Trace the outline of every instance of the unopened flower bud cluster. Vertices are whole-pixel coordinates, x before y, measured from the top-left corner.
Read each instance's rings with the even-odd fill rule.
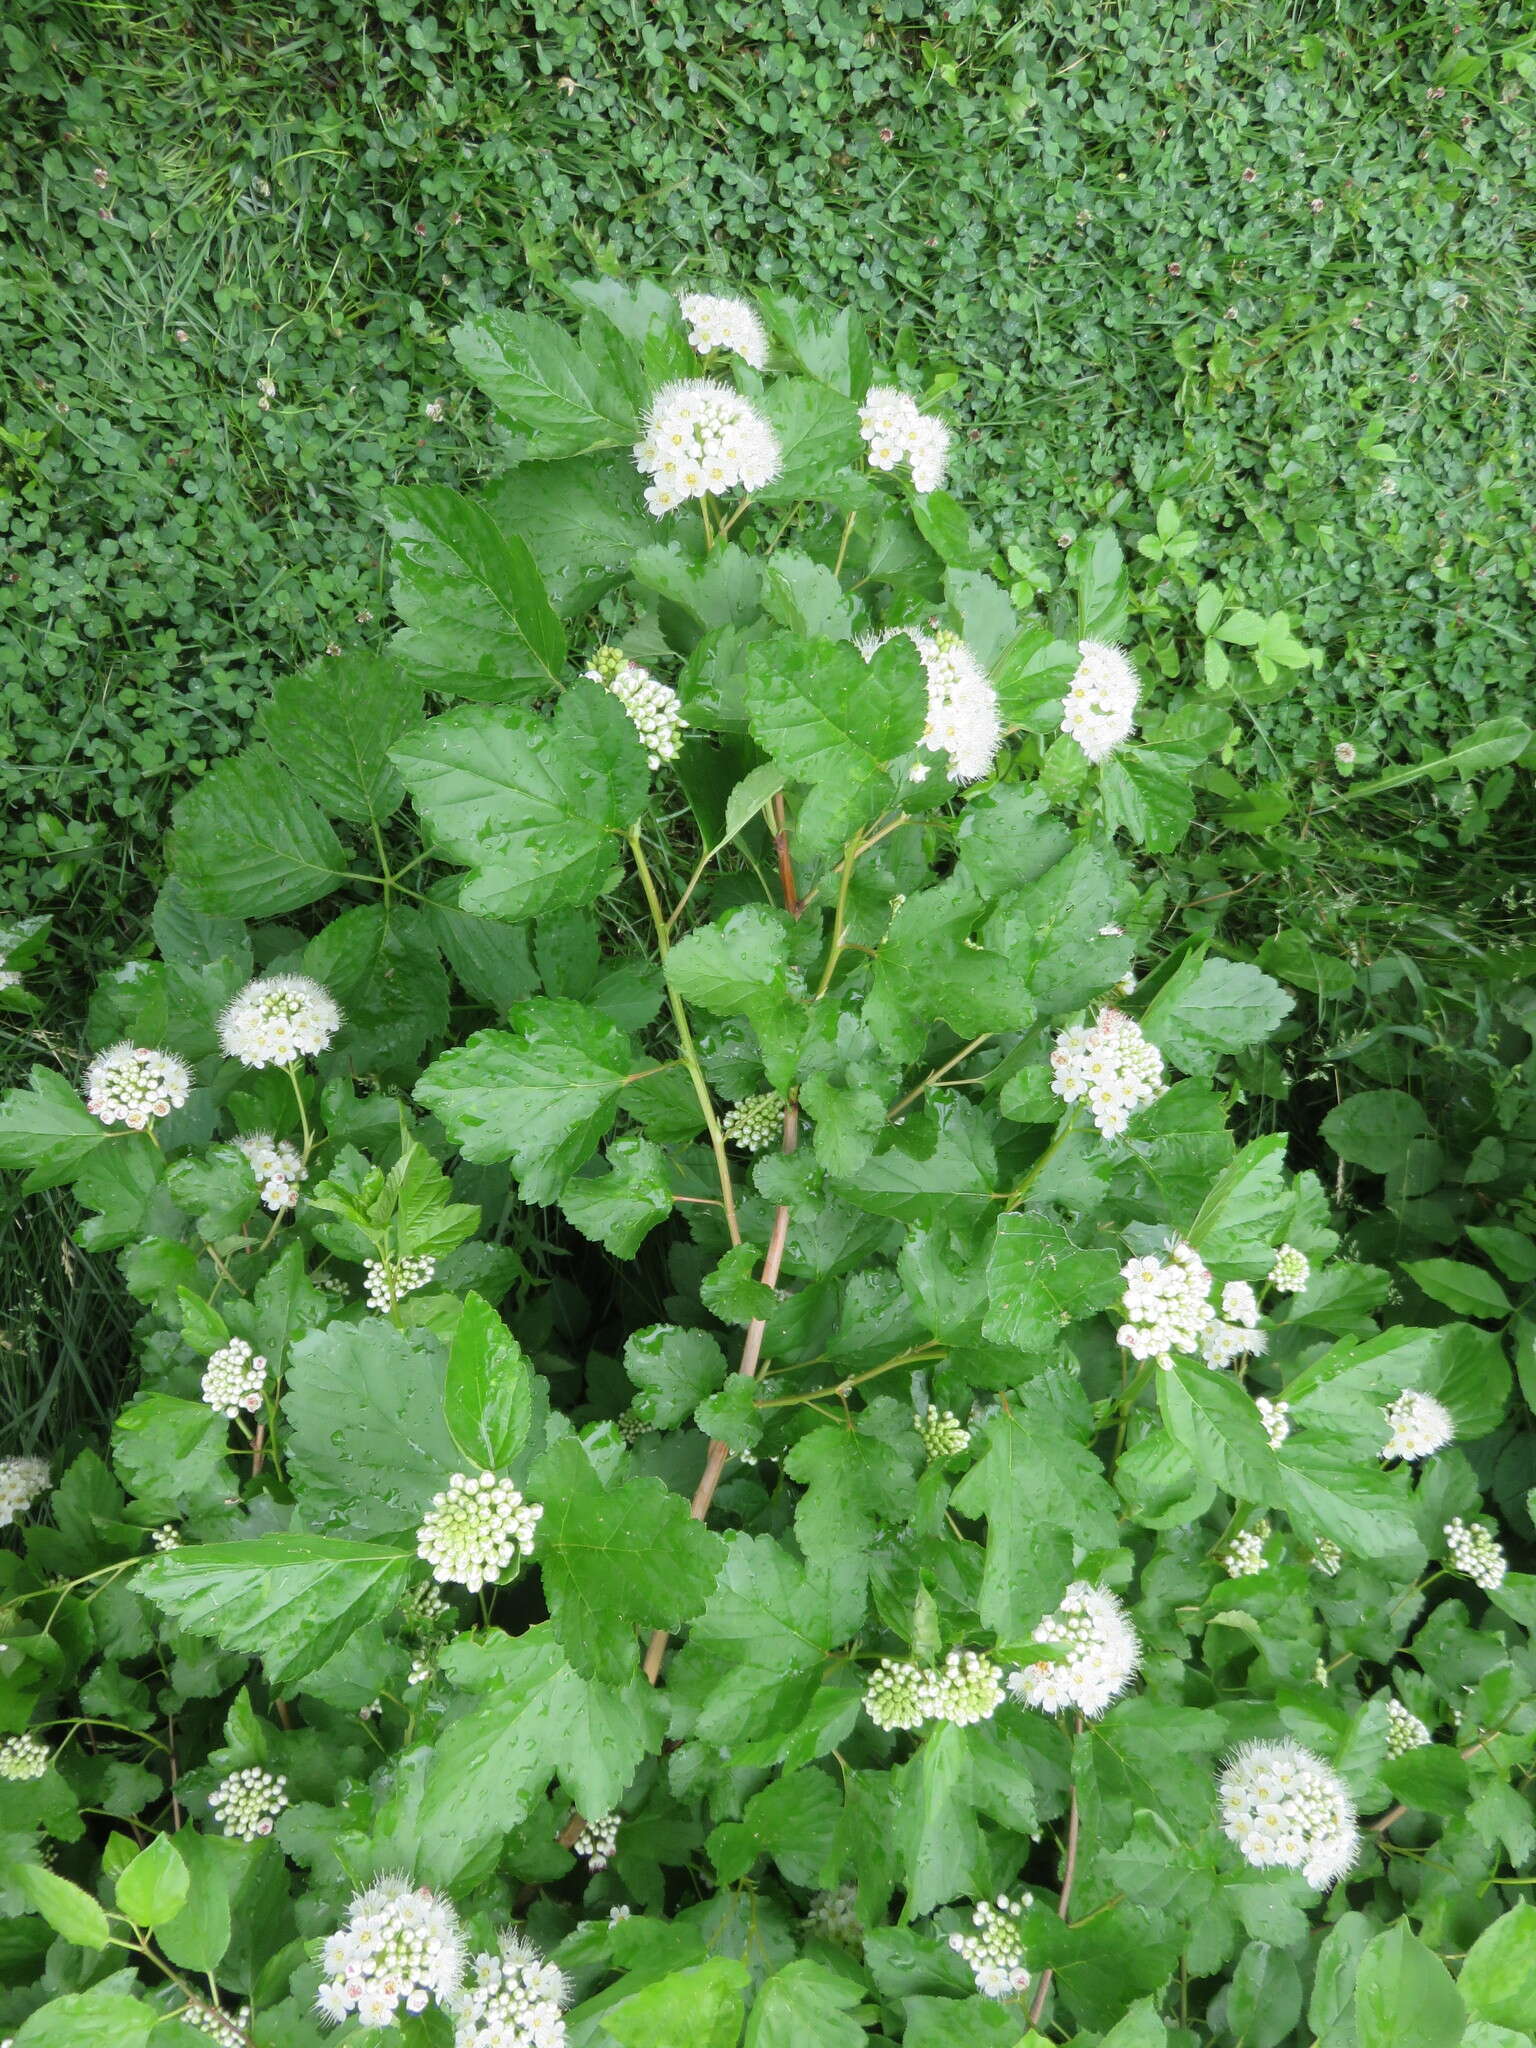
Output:
[[[990,1658],[973,1651],[950,1651],[938,1667],[927,1667],[911,1661],[884,1658],[869,1680],[865,1692],[865,1708],[876,1725],[884,1729],[917,1729],[929,1720],[963,1726],[989,1719],[1005,1695],[999,1671]]]
[[[174,1524],[164,1524],[152,1531],[151,1538],[154,1549],[161,1553],[172,1551],[181,1547],[182,1539],[179,1531]]]
[[[1280,1294],[1295,1294],[1303,1291],[1309,1282],[1311,1271],[1310,1262],[1304,1253],[1289,1245],[1283,1245],[1277,1251],[1268,1282]]]
[[[812,1899],[804,1920],[807,1932],[856,1955],[863,1947],[864,1929],[858,1913],[856,1884],[846,1884],[835,1889],[818,1893]]]
[[[220,1018],[219,1034],[222,1051],[254,1069],[288,1065],[301,1058],[315,1056],[326,1049],[342,1024],[341,1012],[323,985],[301,974],[282,974],[253,980],[236,997]]]
[[[750,492],[763,488],[777,476],[781,462],[779,444],[768,418],[729,386],[714,379],[688,379],[666,385],[657,394],[646,417],[644,436],[633,450],[637,468],[653,480],[644,493],[648,510],[656,517],[689,500],[740,489]]]
[[[1424,1722],[1393,1696],[1388,1698],[1386,1711],[1387,1715],[1386,1752],[1389,1759],[1394,1759],[1414,1749],[1428,1745],[1432,1739],[1430,1731]]]
[[[105,1125],[121,1124],[133,1130],[143,1130],[156,1118],[164,1117],[185,1104],[192,1077],[187,1065],[169,1053],[136,1047],[126,1040],[108,1049],[91,1062],[86,1075],[87,1110]]]
[[[365,2026],[393,2026],[402,2013],[417,2014],[434,2001],[446,2006],[460,1989],[464,1970],[464,1943],[454,1909],[425,1886],[414,1890],[404,1877],[387,1877],[354,1899],[346,1924],[325,1941],[322,1951],[323,1976],[315,2002],[324,2019],[338,2024],[354,2016]]]
[[[1453,1441],[1455,1432],[1453,1419],[1447,1409],[1431,1396],[1411,1389],[1404,1392],[1383,1411],[1389,1434],[1380,1454],[1385,1459],[1394,1457],[1414,1461],[1432,1455]]]
[[[768,338],[755,308],[742,299],[701,293],[679,294],[678,302],[693,349],[700,354],[723,351],[735,354],[757,371],[767,367]]]
[[[240,1338],[233,1338],[210,1356],[200,1382],[202,1398],[206,1404],[233,1419],[242,1412],[257,1413],[262,1405],[268,1363],[263,1355],[253,1355],[251,1344]]]
[[[1264,1546],[1271,1533],[1271,1524],[1266,1520],[1262,1520],[1249,1528],[1238,1532],[1220,1555],[1223,1566],[1229,1576],[1235,1579],[1260,1574],[1265,1568]]]
[[[1131,736],[1140,692],[1140,680],[1132,663],[1119,647],[1086,639],[1079,643],[1079,663],[1065,695],[1061,730],[1076,742],[1091,763],[1100,763]]]
[[[217,2007],[195,2001],[174,2015],[177,2020],[207,2036],[220,2048],[246,2048],[249,2041],[250,2007],[245,2005],[235,2014],[228,2013]]]
[[[1079,1580],[1068,1587],[1057,1612],[1043,1619],[1032,1632],[1037,1643],[1067,1647],[1065,1659],[1042,1660],[1009,1674],[1008,1690],[1026,1705],[1056,1714],[1070,1708],[1095,1718],[1129,1687],[1140,1668],[1140,1640],[1119,1599],[1110,1590]]]
[[[584,672],[586,678],[609,691],[623,707],[647,753],[647,765],[653,770],[676,758],[686,723],[677,692],[614,648],[604,648],[595,656],[592,666]]]
[[[49,1767],[51,1755],[47,1745],[29,1732],[0,1737],[0,1781],[25,1782],[42,1778]]]
[[[271,1834],[275,1820],[289,1805],[286,1776],[273,1774],[253,1766],[236,1771],[222,1781],[209,1796],[209,1806],[225,1834],[248,1842]]]
[[[563,1972],[523,1937],[510,1930],[502,1936],[496,1954],[482,1953],[473,1958],[470,1980],[447,2004],[455,2021],[454,2048],[564,2048],[566,2033],[562,2012],[571,1992]]]
[[[1479,1525],[1467,1525],[1459,1516],[1445,1524],[1444,1531],[1448,1558],[1455,1569],[1470,1577],[1484,1590],[1493,1591],[1502,1584],[1507,1568],[1504,1552],[1493,1536]]]
[[[1126,1130],[1130,1116],[1165,1093],[1164,1064],[1160,1051],[1145,1038],[1136,1022],[1115,1008],[1105,1008],[1092,1025],[1071,1026],[1058,1035],[1051,1054],[1052,1092],[1069,1104],[1086,1099],[1098,1131],[1106,1138],[1119,1136]]]
[[[1358,1849],[1355,1810],[1344,1782],[1320,1757],[1291,1741],[1247,1743],[1239,1749],[1223,1771],[1219,1782],[1218,1807],[1222,1830],[1255,1868],[1282,1867],[1301,1870],[1308,1883],[1325,1891],[1351,1868]]]
[[[37,1498],[50,1488],[50,1469],[47,1462],[35,1457],[21,1456],[0,1460],[0,1528],[11,1525],[17,1517],[29,1510]]]
[[[1213,1277],[1192,1247],[1180,1240],[1170,1246],[1166,1260],[1150,1255],[1130,1259],[1120,1270],[1126,1284],[1121,1306],[1125,1319],[1116,1341],[1138,1359],[1152,1359],[1164,1370],[1172,1370],[1175,1354],[1193,1355],[1199,1350],[1203,1334],[1217,1318],[1209,1297]]]
[[[1022,1943],[1017,1922],[1033,1900],[1028,1894],[1015,1901],[1000,1893],[995,1902],[979,1901],[972,1913],[973,1934],[951,1933],[948,1946],[971,1968],[979,1994],[997,2000],[1007,2000],[1018,1996],[1030,1986],[1030,1973],[1024,1965]]]
[[[574,1853],[585,1860],[594,1873],[605,1869],[615,1853],[620,1825],[620,1816],[615,1811],[586,1819],[583,1829],[572,1845]]]
[[[473,1592],[497,1580],[515,1556],[532,1553],[536,1528],[544,1507],[526,1501],[510,1481],[485,1471],[477,1476],[453,1474],[446,1490],[436,1495],[418,1530],[417,1554],[432,1567],[436,1581],[460,1583]]]
[[[921,746],[932,753],[948,756],[948,779],[956,785],[973,781],[988,773],[1002,741],[1002,722],[996,692],[983,665],[958,635],[946,630],[929,633],[914,627],[904,627],[861,638],[856,645],[867,660],[892,639],[906,637],[916,647],[927,684],[927,712]],[[913,780],[924,780],[928,771],[921,762],[910,771]]]
[[[971,1431],[950,1411],[931,1408],[915,1418],[914,1426],[929,1460],[938,1461],[964,1452],[971,1443]]]
[[[441,1640],[454,1633],[458,1623],[452,1606],[433,1580],[423,1580],[408,1588],[402,1596],[400,1604],[400,1633],[410,1640]]]
[[[951,433],[942,419],[922,413],[913,399],[895,386],[873,386],[859,412],[860,431],[868,450],[870,466],[888,473],[904,460],[908,461],[913,488],[922,495],[942,487],[946,474]]]
[[[720,1121],[723,1138],[748,1153],[760,1153],[781,1142],[785,1104],[782,1097],[773,1092],[764,1092],[745,1099],[735,1105]]]
[[[1260,1419],[1271,1447],[1277,1448],[1284,1443],[1290,1434],[1292,1427],[1289,1404],[1283,1400],[1273,1400],[1260,1396],[1255,1400]]]
[[[237,1138],[234,1144],[246,1157],[260,1186],[262,1203],[270,1212],[279,1213],[295,1206],[299,1198],[299,1184],[308,1177],[298,1149],[288,1141],[275,1139],[270,1133],[256,1132]]]
[[[389,1313],[406,1295],[430,1285],[436,1270],[436,1259],[428,1256],[378,1260],[366,1260],[364,1264],[365,1292],[368,1306],[379,1314]]]

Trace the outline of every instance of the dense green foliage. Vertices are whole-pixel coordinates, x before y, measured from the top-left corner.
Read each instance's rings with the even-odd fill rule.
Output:
[[[1276,1098],[1294,979],[1327,972],[1309,933],[1264,963],[1224,956],[1169,897],[1207,803],[1241,809],[1231,705],[1159,670],[1113,526],[1087,527],[1047,602],[1002,587],[959,500],[868,468],[858,425],[872,354],[848,312],[763,294],[775,355],[766,373],[712,357],[778,436],[783,470],[764,489],[651,517],[629,451],[652,392],[699,367],[664,292],[572,284],[562,314],[484,312],[452,337],[517,459],[478,492],[414,482],[387,494],[396,631],[386,653],[319,661],[277,682],[245,746],[178,803],[150,957],[105,977],[91,1006],[91,1042],[165,1048],[189,1069],[148,1130],[116,1128],[51,1064],[0,1104],[0,1160],[91,1211],[79,1232],[139,1302],[139,1384],[111,1433],[38,1492],[1,1564],[0,1718],[46,1745],[0,1748],[0,1882],[11,1914],[0,2015],[21,2048],[194,2043],[214,2001],[235,2044],[318,2048],[322,1947],[370,1879],[398,1870],[452,1902],[480,1950],[512,1919],[572,1974],[571,2048],[1022,2048],[1059,2038],[1086,2048],[1529,2048],[1536,2035],[1536,1911],[1519,1900],[1536,1850],[1536,1575],[1466,1562],[1458,1519],[1529,1553],[1536,1236],[1506,1198],[1529,1153],[1515,1090],[1489,1085],[1472,1155],[1403,1088],[1407,1017],[1356,1053],[1371,1076],[1322,1121],[1336,1176],[1287,1170],[1285,1135],[1232,1126],[1239,1094]],[[1218,1823],[1217,1769],[1234,1744],[1288,1737],[1321,1759],[1363,1832],[1315,1883],[1291,1846],[1256,1864]],[[1123,1597],[1141,1641],[1104,1698],[1055,1714],[993,1684],[1009,1668],[1060,1673],[1036,1631],[1079,1580]],[[448,1573],[445,1613],[420,1601],[450,1479],[484,1473],[541,1510],[501,1571]],[[1061,726],[1082,642],[1123,638],[1144,660],[1136,737],[1094,763]],[[1075,1020],[1109,1003],[1165,1082],[1114,1132],[1114,1102],[1059,1086]],[[989,673],[1007,736],[992,768],[963,783],[950,761],[931,634],[957,634]],[[1137,1345],[1128,1260],[1193,1269],[1238,1351]],[[286,1063],[228,1017],[252,974],[319,979],[345,1011]],[[1516,718],[1487,722],[1413,782],[1484,802],[1529,744]],[[675,687],[688,731],[648,764],[613,648]],[[950,1656],[981,1660],[962,1712],[879,1711],[882,1659],[928,1685]],[[951,1941],[999,1894],[1018,1904],[1013,1982],[988,1986]],[[1417,1464],[1387,1453],[1388,1407],[1407,1391],[1444,1405],[1457,1439]],[[238,1771],[281,1774],[270,1833],[218,1824]],[[265,1362],[248,1409],[208,1389],[248,1348]],[[290,1147],[274,1196],[236,1140],[261,1130]],[[456,2033],[437,2001],[385,2039],[444,2045]],[[1529,1019],[1510,996],[1474,1022],[1518,1045]],[[586,1826],[613,1817],[611,1858],[581,1851]],[[1241,612],[1200,596],[1208,634]]]

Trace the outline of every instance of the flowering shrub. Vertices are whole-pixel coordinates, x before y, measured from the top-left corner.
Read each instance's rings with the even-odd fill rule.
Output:
[[[944,445],[926,389],[875,364],[855,321],[774,294],[736,314],[606,282],[572,288],[576,333],[544,315],[481,314],[453,339],[509,434],[514,466],[475,497],[430,485],[389,494],[399,631],[390,658],[328,660],[278,687],[254,743],[183,799],[154,926],[161,957],[107,981],[92,1013],[115,1066],[109,1120],[48,1068],[0,1107],[0,1160],[75,1191],[141,1307],[141,1378],[102,1456],[0,1474],[22,1547],[4,1553],[0,1877],[14,1921],[0,2015],[22,2048],[202,2035],[304,2048],[328,2025],[456,2048],[735,2048],[958,2048],[1029,2040],[1393,2042],[1384,2014],[1406,1983],[1424,2048],[1516,2026],[1536,1963],[1536,1915],[1498,1889],[1531,1859],[1533,1587],[1487,1524],[1509,1490],[1482,1455],[1511,1389],[1501,1340],[1465,1321],[1394,1324],[1388,1271],[1343,1258],[1324,1188],[1230,1126],[1226,1063],[1261,1046],[1290,1006],[1276,980],[1189,942],[1164,952],[1142,858],[1188,832],[1188,772],[1225,742],[1227,715],[1109,660],[1126,608],[1120,552],[1091,533],[1072,551],[1072,609],[1019,617],[932,471]],[[539,1285],[505,1240],[512,1212],[539,1215],[555,1277]]]

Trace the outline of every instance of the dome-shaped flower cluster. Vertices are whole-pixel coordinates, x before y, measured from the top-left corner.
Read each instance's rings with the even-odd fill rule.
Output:
[[[1079,662],[1065,696],[1061,730],[1076,742],[1091,763],[1100,763],[1132,735],[1141,686],[1135,667],[1120,648],[1088,639],[1079,643]]]
[[[19,1515],[25,1513],[50,1486],[50,1467],[44,1459],[28,1456],[0,1459],[0,1528],[11,1525]]]
[[[1119,1599],[1111,1591],[1082,1580],[1070,1584],[1056,1612],[1042,1620],[1032,1632],[1037,1643],[1066,1647],[1064,1659],[1043,1660],[1011,1673],[1006,1683],[1013,1696],[1029,1706],[1054,1715],[1070,1708],[1095,1718],[1129,1688],[1141,1665],[1140,1640]]]
[[[1260,1395],[1256,1400],[1256,1406],[1271,1447],[1277,1448],[1287,1440],[1292,1428],[1289,1404],[1281,1399],[1272,1400]]]
[[[951,436],[948,426],[936,416],[924,414],[909,395],[892,386],[873,386],[859,412],[860,433],[866,444],[870,466],[882,471],[893,471],[903,459],[908,460],[913,488],[921,495],[940,488],[945,480]]]
[[[325,1051],[343,1022],[339,1008],[323,985],[302,974],[281,974],[250,981],[224,1012],[218,1025],[222,1051],[253,1069],[287,1065]]]
[[[737,355],[755,370],[765,369],[768,356],[768,339],[759,315],[747,301],[738,298],[700,293],[679,294],[678,304],[688,331],[689,343],[700,355],[722,350]]]
[[[481,1953],[473,1959],[470,1981],[447,2003],[455,2022],[454,2048],[562,2048],[567,2037],[562,2012],[571,1992],[564,1974],[521,1935],[509,1930],[501,1936],[497,1954]]]
[[[1394,1759],[1413,1749],[1428,1745],[1432,1739],[1430,1731],[1423,1721],[1392,1695],[1387,1699],[1386,1711],[1387,1717],[1386,1754],[1389,1759]]]
[[[1057,1036],[1051,1055],[1052,1092],[1070,1105],[1086,1098],[1097,1130],[1108,1139],[1125,1132],[1130,1116],[1165,1093],[1163,1057],[1157,1047],[1147,1040],[1134,1020],[1115,1008],[1104,1008],[1093,1024],[1068,1027]]]
[[[1295,1294],[1303,1291],[1309,1282],[1311,1271],[1310,1262],[1303,1252],[1287,1244],[1277,1250],[1268,1281],[1279,1294]]]
[[[646,751],[648,767],[654,770],[676,758],[687,724],[677,692],[617,650],[611,647],[600,649],[584,676],[610,692],[623,707]]]
[[[154,1120],[184,1106],[193,1077],[185,1063],[167,1052],[136,1047],[124,1040],[98,1055],[86,1070],[87,1110],[105,1125],[121,1124],[133,1130],[144,1130]]]
[[[403,1875],[384,1878],[354,1899],[345,1925],[325,1941],[322,1951],[323,1976],[315,2002],[324,2019],[338,2024],[354,2016],[365,2026],[397,2025],[399,2013],[420,2014],[433,2000],[446,2007],[460,1988],[464,1972],[464,1941],[453,1907],[425,1887],[413,1889]]]
[[[1344,1782],[1321,1758],[1291,1740],[1243,1744],[1225,1767],[1219,1781],[1218,1804],[1221,1828],[1250,1865],[1260,1868],[1277,1866],[1301,1870],[1308,1884],[1325,1891],[1350,1870],[1359,1848],[1354,1807]]]
[[[182,2023],[207,2036],[220,2048],[246,2048],[249,2041],[250,2006],[243,2006],[233,2015],[220,2008],[197,2001],[190,2003],[173,2016]]]
[[[957,785],[974,781],[989,771],[1002,740],[1002,723],[996,693],[984,667],[959,636],[945,629],[931,634],[913,627],[903,627],[861,638],[857,644],[866,661],[892,639],[908,637],[917,650],[924,672],[927,690],[927,713],[921,745],[930,752],[948,756],[948,779]],[[910,770],[912,780],[923,780],[929,770],[920,762]]]
[[[1229,1577],[1236,1579],[1260,1574],[1266,1567],[1264,1548],[1272,1532],[1268,1519],[1262,1520],[1236,1533],[1220,1554],[1220,1560]]]
[[[1183,1241],[1174,1241],[1165,1260],[1149,1255],[1131,1259],[1121,1269],[1126,1285],[1121,1307],[1126,1320],[1117,1333],[1117,1341],[1137,1359],[1154,1359],[1163,1370],[1172,1370],[1175,1353],[1193,1355],[1198,1351],[1203,1333],[1215,1321],[1215,1311],[1209,1299],[1212,1276],[1193,1248]]]
[[[436,1495],[418,1530],[417,1554],[433,1568],[433,1577],[440,1583],[455,1582],[474,1592],[497,1580],[516,1555],[530,1555],[543,1505],[526,1502],[511,1481],[483,1471],[478,1477],[455,1473],[444,1491]]]
[[[1007,2000],[1021,1995],[1030,1985],[1030,1973],[1023,1963],[1023,1946],[1017,1926],[1023,1912],[1033,1903],[1029,1893],[1014,1901],[1001,1893],[995,1902],[980,1901],[972,1912],[973,1933],[952,1932],[948,1939],[949,1947],[971,1968],[979,1994],[997,2000]]]
[[[971,1431],[950,1411],[930,1408],[915,1418],[915,1428],[929,1460],[937,1462],[968,1450],[971,1440]]]
[[[39,1779],[45,1775],[51,1761],[51,1753],[47,1745],[29,1732],[0,1737],[0,1781],[23,1782]]]
[[[263,1205],[274,1214],[297,1205],[299,1184],[308,1177],[299,1150],[290,1142],[274,1138],[269,1132],[255,1132],[236,1138],[234,1143],[247,1159],[260,1186]]]
[[[744,1099],[733,1106],[721,1120],[721,1132],[726,1141],[749,1153],[759,1153],[782,1142],[784,1099],[775,1092],[765,1092]]]
[[[668,384],[657,393],[646,418],[644,435],[633,451],[638,470],[654,479],[645,492],[646,507],[657,517],[690,499],[741,489],[749,492],[764,488],[779,472],[782,455],[771,423],[757,408],[724,383],[711,379],[689,379]]]
[[[1459,1516],[1444,1525],[1447,1556],[1453,1567],[1471,1578],[1484,1590],[1493,1591],[1501,1585],[1507,1570],[1507,1562],[1501,1546],[1489,1532],[1479,1525],[1467,1525]]]
[[[206,1404],[233,1419],[243,1412],[256,1414],[262,1406],[267,1372],[267,1359],[261,1355],[254,1355],[250,1344],[242,1338],[234,1338],[210,1356],[201,1379],[201,1397]]]
[[[1411,1389],[1405,1391],[1383,1411],[1390,1435],[1379,1453],[1383,1459],[1396,1458],[1415,1461],[1434,1454],[1452,1442],[1455,1434],[1454,1422],[1448,1410],[1432,1396]]]
[[[908,1660],[884,1658],[867,1683],[864,1702],[871,1719],[882,1729],[916,1729],[929,1720],[965,1726],[989,1719],[1005,1695],[997,1665],[978,1652],[951,1650],[940,1665],[931,1668]]]
[[[275,1820],[289,1805],[286,1776],[272,1774],[258,1767],[252,1766],[232,1772],[209,1795],[209,1806],[223,1833],[248,1842],[270,1835]]]
[[[605,1869],[615,1853],[620,1825],[620,1815],[614,1811],[585,1820],[582,1831],[572,1844],[573,1852],[586,1861],[593,1873]]]
[[[858,1954],[863,1949],[864,1929],[858,1911],[858,1887],[853,1884],[846,1884],[835,1889],[819,1892],[812,1898],[803,1921],[807,1932],[851,1953]]]
[[[365,1291],[368,1306],[377,1313],[386,1314],[404,1297],[429,1285],[435,1275],[436,1259],[430,1256],[364,1261]]]

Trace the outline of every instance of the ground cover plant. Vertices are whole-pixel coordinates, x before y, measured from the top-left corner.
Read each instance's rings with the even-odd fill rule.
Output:
[[[252,739],[179,803],[149,959],[98,986],[84,1071],[42,1066],[0,1106],[0,1160],[78,1198],[138,1304],[141,1381],[102,1455],[6,1467],[0,1774],[4,2021],[18,2044],[362,2040],[588,2048],[1235,2044],[1516,2048],[1533,2038],[1533,1677],[1527,1411],[1512,1398],[1532,1237],[1510,1222],[1475,1263],[1368,1256],[1374,1207],[1285,1164],[1286,1135],[1233,1129],[1236,1093],[1293,1012],[1283,978],[1195,937],[1146,961],[1200,768],[1229,744],[1230,711],[1123,655],[1130,581],[1113,531],[1085,531],[1049,608],[1021,614],[943,476],[953,446],[927,376],[876,356],[852,314],[775,292],[723,302],[602,280],[570,286],[562,314],[483,312],[455,330],[454,353],[496,411],[513,463],[479,491],[413,483],[387,496],[396,632],[384,654],[323,659],[276,685]],[[1400,1205],[1428,1156],[1390,1087],[1347,1104],[1333,1140]],[[1480,766],[1526,744],[1501,724]]]

